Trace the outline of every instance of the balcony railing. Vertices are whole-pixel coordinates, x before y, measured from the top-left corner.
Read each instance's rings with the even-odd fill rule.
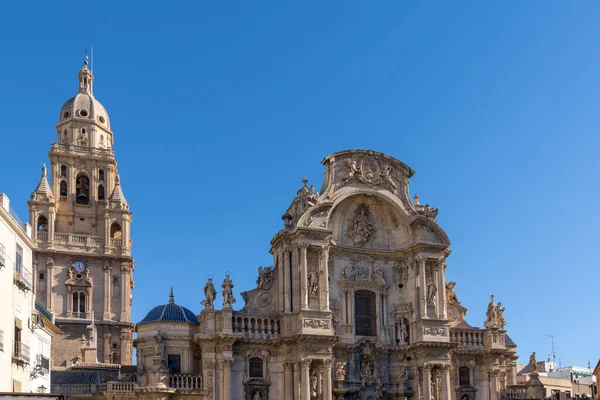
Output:
[[[54,322],[53,319],[52,313],[50,313],[36,298],[35,303],[35,310],[37,311],[47,319],[52,322]]]
[[[202,376],[193,375],[175,374],[171,374],[169,377],[169,387],[181,390],[197,390],[202,389]]]
[[[93,247],[104,246],[104,241],[101,237],[85,235],[66,233],[54,233],[54,243],[58,245],[66,246],[81,247]],[[44,242],[43,236],[37,239]],[[47,241],[47,234],[45,237],[45,241]]]
[[[48,358],[41,354],[37,354],[36,361],[37,366],[39,366],[39,369],[45,373],[48,373],[50,369],[49,362],[49,358]]]
[[[84,312],[72,312],[71,314],[73,318],[86,319],[86,313]]]
[[[139,385],[134,382],[108,382],[104,384],[97,385],[97,392],[108,392],[125,393],[134,392]]]
[[[280,323],[278,319],[266,318],[263,316],[252,316],[245,314],[235,314],[232,318],[232,330],[236,333],[242,333],[242,336],[248,338],[277,338],[280,334]]]
[[[13,353],[13,357],[14,359],[28,363],[30,362],[30,348],[26,345],[21,342],[17,341],[18,342],[14,342]]]
[[[81,146],[70,144],[62,144],[54,142],[51,146],[51,151],[54,152],[68,153],[97,156],[96,157],[110,158],[114,157],[114,151],[112,148],[106,149],[102,149],[93,147],[85,146]]]
[[[450,341],[457,343],[461,346],[484,346],[484,331],[477,329],[460,329],[450,328]]]
[[[19,266],[15,265],[14,278],[14,283],[20,287],[25,290],[31,290],[32,286],[32,274],[30,270],[25,269],[23,265]]]
[[[113,247],[121,247],[122,245],[122,239],[120,238],[110,238],[110,246]]]

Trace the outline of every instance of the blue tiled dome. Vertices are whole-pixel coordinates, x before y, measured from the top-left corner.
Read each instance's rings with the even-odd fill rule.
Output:
[[[156,306],[151,310],[148,313],[137,325],[141,324],[155,322],[183,322],[198,325],[198,323],[195,314],[190,310],[174,303],[174,298],[172,288],[168,304]]]

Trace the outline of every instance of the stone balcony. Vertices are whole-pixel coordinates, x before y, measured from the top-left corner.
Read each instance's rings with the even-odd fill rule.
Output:
[[[485,331],[480,329],[475,328],[471,329],[465,328],[450,328],[450,342],[458,343],[460,347],[468,349],[479,349],[484,347],[484,336]]]
[[[129,255],[129,249],[123,246],[123,242],[121,238],[110,238],[107,244],[103,238],[96,236],[55,232],[53,236],[53,240],[49,240],[48,232],[41,231],[36,234],[37,247],[49,249],[52,248],[74,250],[84,252],[96,252],[103,253],[108,252],[114,255]]]
[[[241,333],[243,338],[254,339],[272,339],[279,338],[281,333],[281,328],[279,319],[270,318],[265,316],[251,315],[244,313],[234,313],[232,319],[232,331],[235,333]]]
[[[54,142],[51,145],[51,153],[60,154],[70,154],[111,160],[114,159],[114,149],[102,149],[93,147],[85,146],[81,146],[69,144],[62,144]]]
[[[51,388],[53,393],[59,393],[65,395],[90,395],[82,397],[90,397],[94,395],[103,393],[112,395],[115,399],[124,397],[126,393],[130,395],[126,397],[135,397],[136,390],[140,389],[140,384],[136,382],[128,382],[110,381],[102,384],[54,384]],[[198,375],[180,374],[169,374],[167,387],[175,389],[179,392],[194,391],[202,390],[202,377]]]

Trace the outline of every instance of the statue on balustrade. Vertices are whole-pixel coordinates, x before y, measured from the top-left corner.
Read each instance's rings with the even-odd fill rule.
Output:
[[[216,297],[217,292],[216,291],[212,282],[212,278],[208,278],[206,285],[205,283],[204,291],[205,299],[201,303],[205,308],[210,310],[214,309],[214,300]]]
[[[230,278],[230,274],[227,274],[221,286],[222,286],[223,290],[222,294],[223,296],[223,308],[226,309],[231,309],[233,304],[237,301],[236,300],[233,295],[232,289],[234,286]]]

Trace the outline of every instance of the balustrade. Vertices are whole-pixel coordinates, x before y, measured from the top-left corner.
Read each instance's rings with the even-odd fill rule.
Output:
[[[458,343],[462,346],[484,346],[484,331],[477,329],[459,329],[451,328],[450,331],[450,341],[453,342]]]
[[[172,374],[169,377],[169,387],[177,389],[186,390],[197,390],[202,388],[202,377],[197,375]]]
[[[279,320],[262,316],[254,316],[235,314],[232,318],[232,330],[236,333],[242,333],[243,337],[254,338],[272,338],[280,336],[280,324]]]
[[[53,244],[61,246],[86,247],[100,247],[104,245],[104,241],[101,237],[87,235],[64,233],[56,233],[55,231],[54,236]],[[48,242],[48,232],[37,232],[37,240],[41,242]]]

